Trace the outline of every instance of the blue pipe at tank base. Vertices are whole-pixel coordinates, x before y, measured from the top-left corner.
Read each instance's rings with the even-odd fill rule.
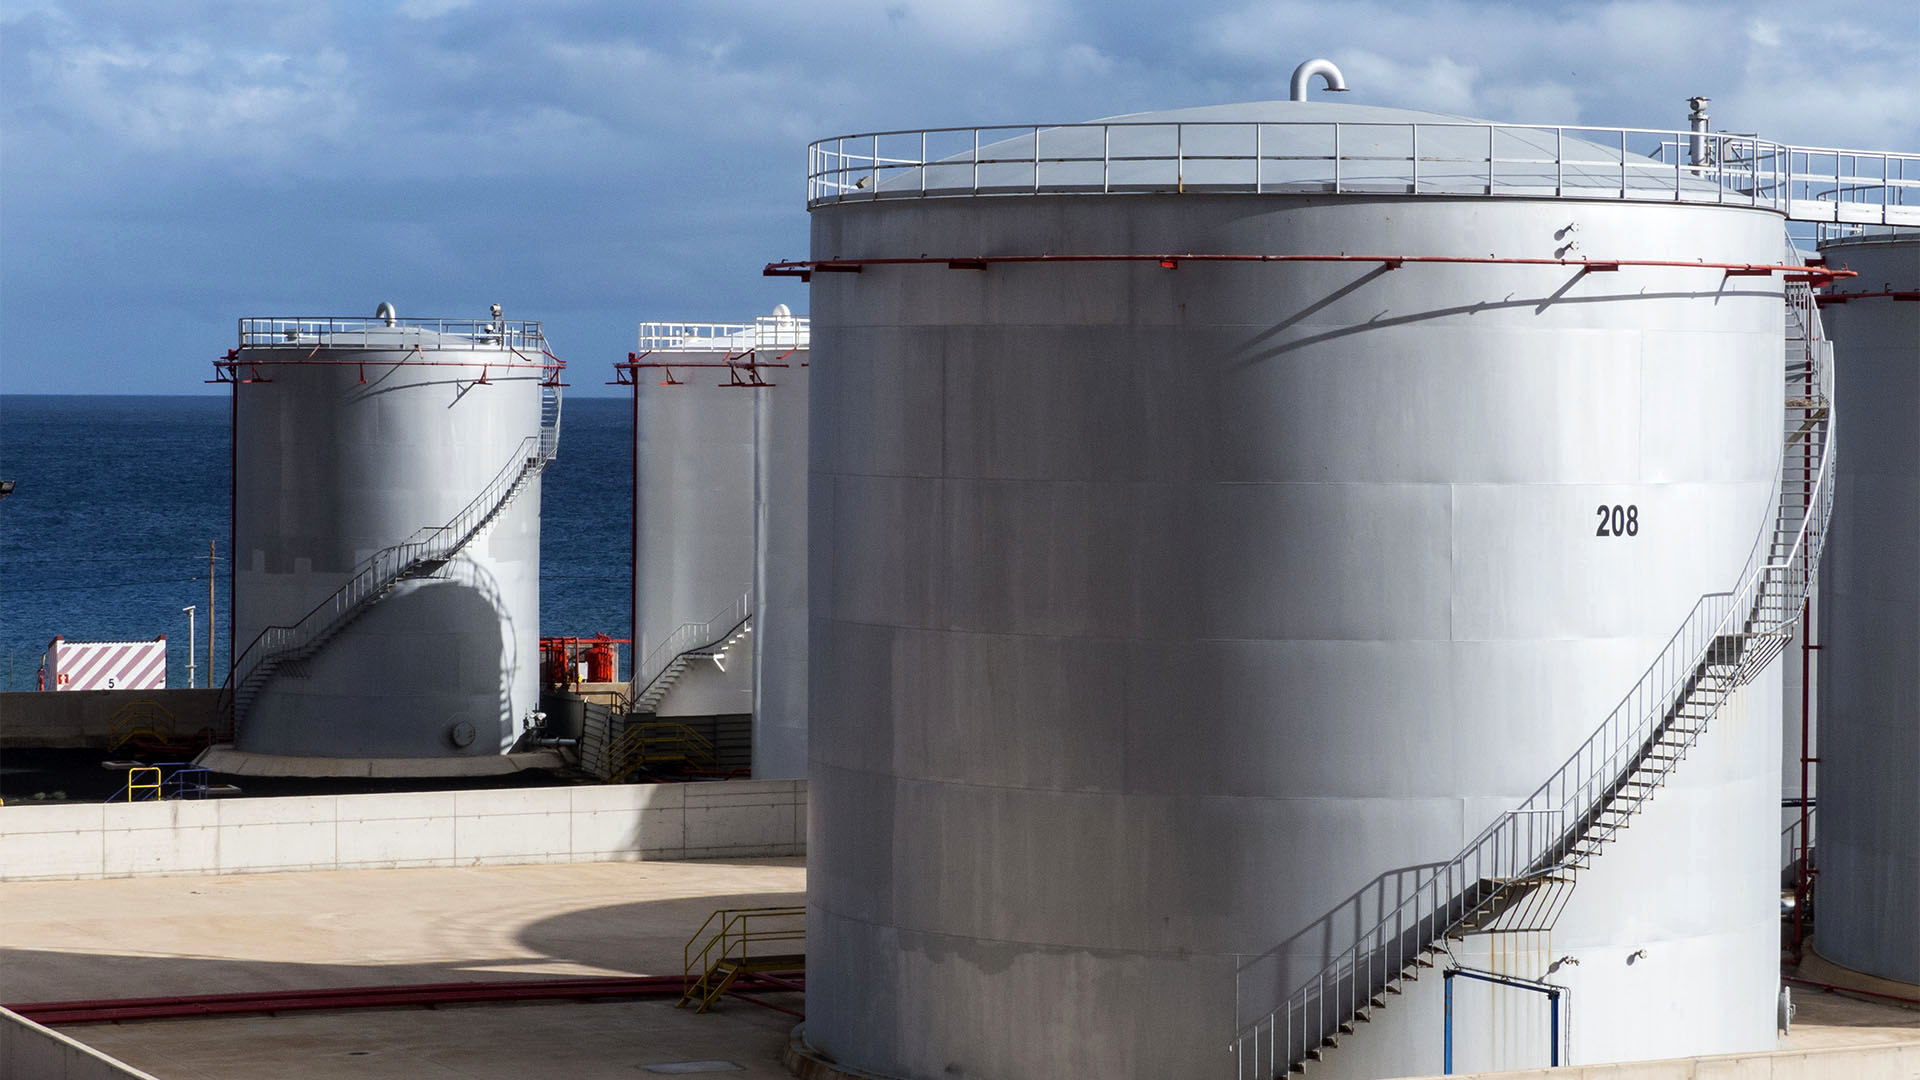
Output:
[[[1453,1075],[1453,979],[1458,975],[1492,984],[1546,994],[1550,1008],[1550,1067],[1560,1067],[1560,1001],[1563,991],[1562,987],[1457,967],[1443,971],[1445,1013],[1444,1024],[1443,1075]]]

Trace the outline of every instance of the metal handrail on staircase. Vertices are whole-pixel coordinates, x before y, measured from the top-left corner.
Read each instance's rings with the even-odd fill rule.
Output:
[[[236,731],[255,695],[282,665],[316,654],[333,636],[383,597],[396,583],[432,573],[450,560],[498,517],[557,456],[562,404],[558,385],[542,384],[539,434],[524,438],[506,465],[479,494],[444,525],[423,527],[401,543],[379,550],[362,561],[344,584],[291,625],[264,627],[235,661],[223,690],[232,713]]]
[[[693,769],[715,769],[718,764],[718,751],[712,741],[685,722],[637,719],[629,722],[622,734],[605,752],[606,780],[615,783],[622,782],[648,764],[676,762]]]
[[[1789,375],[1804,392],[1787,400],[1785,445],[1775,484],[1775,518],[1761,533],[1733,591],[1705,595],[1633,687],[1575,753],[1519,806],[1502,814],[1451,860],[1423,872],[1407,897],[1266,1015],[1239,1028],[1232,1043],[1238,1077],[1273,1077],[1319,1060],[1374,1009],[1447,938],[1489,927],[1519,898],[1551,881],[1571,882],[1665,782],[1728,698],[1777,656],[1805,608],[1833,499],[1832,363],[1810,287],[1790,281],[1784,302],[1802,337],[1790,340]]]
[[[651,650],[636,670],[633,699],[637,707],[651,697],[657,685],[674,670],[676,662],[692,655],[712,652],[738,632],[751,629],[747,626],[753,615],[754,590],[750,587],[704,622],[682,624]]]
[[[697,1012],[705,1013],[741,974],[748,972],[805,971],[804,953],[806,906],[780,906],[715,910],[688,941],[683,950],[683,973],[688,985],[676,1007],[694,1004]],[[799,943],[802,952],[766,953],[765,946],[771,943]]]

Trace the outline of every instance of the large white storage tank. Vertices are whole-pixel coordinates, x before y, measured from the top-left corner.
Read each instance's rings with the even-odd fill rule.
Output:
[[[1823,297],[1822,315],[1839,360],[1837,397],[1846,403],[1843,453],[1838,460],[1836,503],[1820,607],[1818,865],[1815,949],[1849,968],[1909,983],[1920,983],[1920,231],[1907,230],[1829,240],[1820,247],[1829,265],[1854,270],[1859,276],[1837,282]]]
[[[1430,114],[1308,103],[1264,103],[1131,116],[1109,124],[849,137],[813,148],[811,300],[819,351],[813,377],[808,1021],[804,1036],[818,1052],[856,1069],[906,1078],[1262,1075],[1272,1043],[1234,1039],[1397,903],[1423,868],[1447,859],[1567,762],[1665,651],[1706,595],[1734,589],[1773,534],[1782,443],[1782,289],[1783,217],[1712,171],[1607,151],[1640,135],[1502,128]],[[1578,877],[1550,931],[1472,936],[1453,946],[1462,963],[1566,988],[1561,1061],[1586,1062],[1772,1048],[1776,997],[1780,681],[1774,661],[1738,690],[1645,812]],[[1444,1037],[1439,978],[1421,979],[1346,1037],[1315,1074],[1355,1077],[1439,1072]],[[1455,1071],[1549,1062],[1550,1008],[1541,994],[1462,985]]]
[[[218,365],[234,386],[234,670],[230,681],[238,752],[208,763],[238,772],[483,772],[512,768],[500,759],[519,744],[538,701],[540,473],[557,450],[560,364],[549,355],[539,323],[484,319],[400,319],[384,304],[377,318],[251,318],[240,320],[240,346]]]
[[[771,317],[756,322],[757,348],[788,365],[771,371],[767,380],[776,384],[756,393],[755,554],[755,668],[752,774],[757,779],[798,779],[807,776],[808,518],[808,393],[810,377],[810,323],[806,316],[792,316],[783,305]]]
[[[757,778],[794,778],[805,774],[806,415],[809,344],[807,319],[782,307],[750,323],[646,323],[641,326],[639,350],[620,368],[634,392],[634,591],[635,691],[640,707],[661,717],[752,714],[752,773]],[[675,664],[691,651],[699,660]]]

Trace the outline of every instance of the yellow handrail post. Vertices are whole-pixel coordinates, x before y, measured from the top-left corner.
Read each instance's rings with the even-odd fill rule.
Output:
[[[127,801],[131,802],[136,801],[136,791],[152,790],[155,801],[164,801],[162,784],[163,780],[162,770],[156,766],[141,766],[128,768]],[[137,774],[143,777],[150,776],[150,779],[136,779]]]

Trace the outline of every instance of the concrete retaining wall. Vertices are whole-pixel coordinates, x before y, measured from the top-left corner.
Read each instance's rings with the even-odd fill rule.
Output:
[[[732,781],[712,783],[596,786],[165,802],[0,806],[0,881],[408,867],[781,856],[805,854],[807,797],[805,781]]]
[[[1920,1042],[1910,1042],[1716,1056],[1598,1065],[1457,1074],[1447,1080],[1836,1080],[1920,1080]],[[1433,1076],[1418,1080],[1442,1080]]]
[[[0,692],[0,748],[108,748],[114,732],[116,714],[126,706],[152,701],[172,717],[169,722],[163,718],[162,727],[186,735],[215,724],[218,689],[169,689],[136,691],[120,690],[53,692]]]
[[[0,1080],[157,1080],[151,1074],[134,1068],[8,1010],[0,1007]]]

